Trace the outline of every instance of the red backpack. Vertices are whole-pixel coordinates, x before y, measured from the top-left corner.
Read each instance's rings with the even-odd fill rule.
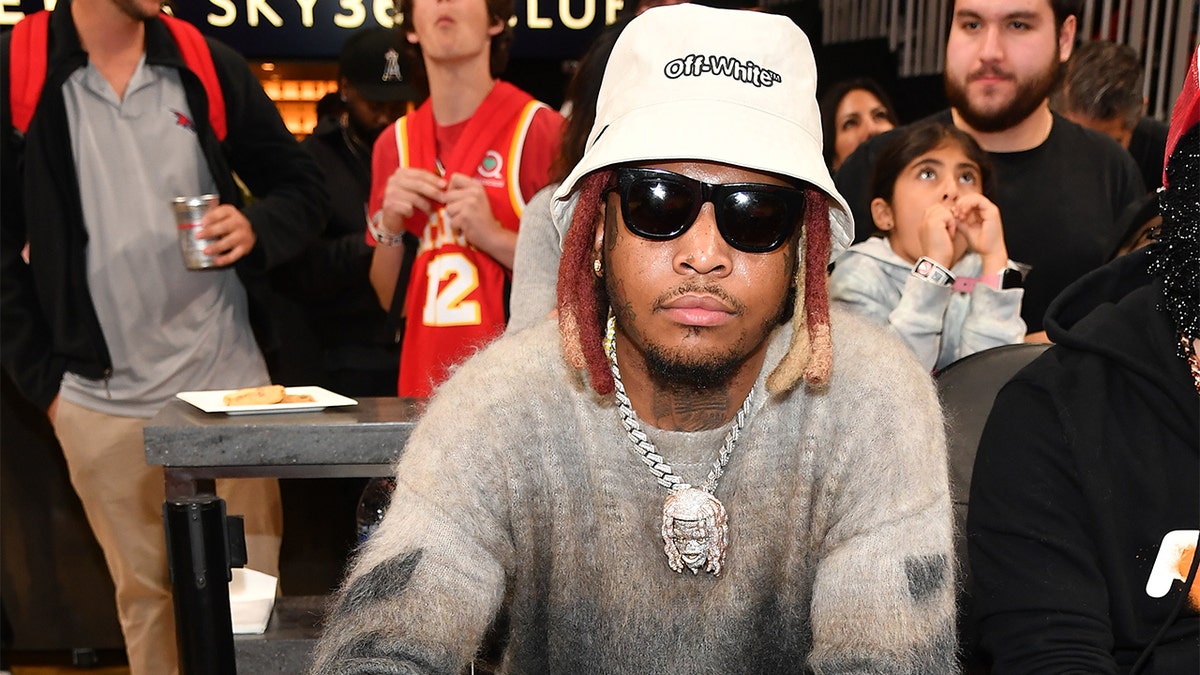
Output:
[[[49,11],[42,10],[28,16],[14,26],[11,33],[10,62],[10,105],[14,127],[22,133],[26,132],[34,114],[46,76]],[[227,132],[224,100],[208,45],[201,33],[192,24],[161,13],[160,17],[170,30],[186,65],[201,81],[206,92],[209,105],[209,120],[219,142],[225,139]]]

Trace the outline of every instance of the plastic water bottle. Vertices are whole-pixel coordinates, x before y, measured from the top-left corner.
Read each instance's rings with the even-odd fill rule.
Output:
[[[357,506],[356,519],[356,526],[357,540],[360,545],[365,542],[374,531],[383,518],[385,512],[395,488],[395,482],[393,478],[372,478],[367,484],[362,493]]]

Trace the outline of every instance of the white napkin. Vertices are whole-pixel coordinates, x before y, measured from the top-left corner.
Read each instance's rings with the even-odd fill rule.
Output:
[[[246,568],[233,568],[229,588],[233,634],[260,634],[264,632],[273,610],[278,579],[274,576]]]

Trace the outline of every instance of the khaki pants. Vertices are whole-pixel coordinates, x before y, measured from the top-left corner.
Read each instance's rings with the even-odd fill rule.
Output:
[[[165,498],[163,468],[146,464],[143,441],[145,419],[115,416],[96,412],[60,399],[54,425],[68,465],[71,482],[80,498],[91,528],[101,547],[116,590],[116,602],[132,675],[170,675],[178,672],[175,625],[162,515]],[[233,479],[218,481],[218,493],[227,503],[227,513],[245,515],[248,567],[277,576],[282,517],[278,484],[275,479]]]

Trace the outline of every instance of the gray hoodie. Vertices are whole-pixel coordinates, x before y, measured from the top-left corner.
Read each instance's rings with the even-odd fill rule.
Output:
[[[906,342],[926,369],[937,370],[967,355],[993,347],[1023,341],[1027,326],[1020,316],[1023,288],[997,290],[985,284],[977,284],[967,293],[926,281],[911,274],[912,264],[895,253],[886,238],[874,237],[850,247],[837,260],[830,282],[830,300],[839,302],[889,328]],[[969,252],[950,270],[959,277],[978,277],[982,270],[982,260],[977,254]]]

